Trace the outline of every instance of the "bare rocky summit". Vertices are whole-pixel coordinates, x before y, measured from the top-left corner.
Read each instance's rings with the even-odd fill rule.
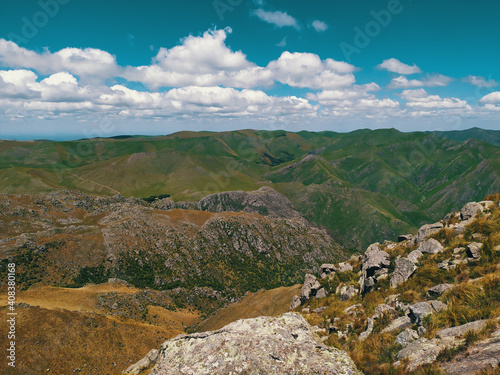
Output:
[[[217,331],[182,335],[163,343],[159,351],[155,365],[149,374],[154,375],[194,374],[198,375],[233,374],[277,374],[281,375],[292,374],[302,374],[361,375],[346,352],[323,345],[302,316],[296,313],[288,313],[276,318],[262,317],[237,321]],[[138,367],[144,368],[144,364],[150,364],[156,353],[153,352],[137,364],[130,367],[123,373],[136,375]]]

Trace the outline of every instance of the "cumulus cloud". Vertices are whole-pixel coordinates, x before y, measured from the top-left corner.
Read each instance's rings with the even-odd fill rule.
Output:
[[[328,25],[324,22],[319,20],[314,20],[311,24],[310,26],[316,31],[319,32],[323,32],[327,30],[328,29]]]
[[[420,80],[413,79],[409,81],[405,76],[401,76],[393,78],[388,86],[389,89],[406,88],[411,88],[427,86],[428,87],[441,87],[449,85],[453,80],[452,78],[439,74],[435,74],[429,75],[425,78]]]
[[[83,49],[73,48],[65,48],[53,53],[48,50],[38,53],[19,46],[15,43],[4,39],[0,39],[0,65],[11,68],[22,68],[33,69],[42,74],[48,74],[66,71],[77,75],[81,77],[92,77],[107,78],[117,74],[119,69],[114,56],[107,52],[102,50],[90,48]]]
[[[288,85],[294,87],[317,89],[333,89],[350,86],[355,82],[355,78],[353,74],[355,67],[347,63],[331,59],[321,60],[318,55],[310,53],[291,53],[285,50],[277,60],[272,61],[268,64],[267,69],[272,72],[273,78],[280,82]]]
[[[442,98],[438,95],[430,95],[423,89],[419,89],[415,90],[404,90],[401,96],[406,101],[406,105],[411,108],[430,109],[440,109],[467,108],[469,107],[466,101],[456,98],[451,97],[449,98]]]
[[[300,29],[298,22],[295,18],[289,15],[288,13],[280,11],[267,11],[261,8],[254,10],[253,14],[263,21],[274,25],[279,28],[286,27],[290,27],[294,28],[298,30]]]
[[[421,69],[414,64],[413,66],[408,65],[394,58],[389,59],[385,60],[380,64],[376,68],[403,75],[415,74],[416,73],[421,73]]]
[[[499,85],[498,82],[492,79],[488,80],[484,77],[478,76],[468,75],[468,76],[462,79],[462,81],[481,88],[487,88],[496,87]]]
[[[481,98],[480,101],[481,103],[494,104],[500,104],[500,91],[496,91],[488,94]]]
[[[190,36],[182,40],[181,44],[169,49],[162,47],[153,60],[152,65],[136,67],[126,67],[123,77],[131,81],[138,81],[154,89],[161,87],[200,86],[214,86],[219,85],[243,88],[247,88],[259,86],[267,86],[272,84],[273,80],[269,71],[248,61],[245,55],[240,51],[232,51],[225,43],[228,34],[233,30],[229,28],[219,30],[208,30],[201,36]]]

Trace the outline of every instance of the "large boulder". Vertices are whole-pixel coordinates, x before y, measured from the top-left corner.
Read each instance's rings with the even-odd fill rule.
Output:
[[[130,375],[137,375],[149,368],[154,364],[156,363],[158,357],[159,351],[156,349],[152,349],[147,355],[136,363],[130,366],[124,371],[123,370],[123,374]]]
[[[303,317],[296,313],[287,313],[279,317],[261,317],[234,322],[217,331],[178,336],[162,344],[156,364],[149,375],[163,375],[194,374],[198,375],[237,374],[326,374],[361,375],[348,355],[343,351],[323,345]]]
[[[390,280],[390,284],[391,288],[395,288],[399,285],[408,280],[418,267],[412,261],[406,258],[401,258],[396,260],[396,266],[394,271]]]

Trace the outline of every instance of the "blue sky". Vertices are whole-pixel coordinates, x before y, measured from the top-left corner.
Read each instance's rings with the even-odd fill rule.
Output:
[[[169,1],[20,0],[3,3],[0,15],[0,138],[19,139],[47,138],[67,139],[124,134],[165,134],[180,130],[227,130],[244,128],[347,131],[359,128],[397,128],[404,131],[423,130],[458,130],[474,126],[500,130],[500,2],[496,0],[469,1],[393,0],[278,1],[250,0]]]

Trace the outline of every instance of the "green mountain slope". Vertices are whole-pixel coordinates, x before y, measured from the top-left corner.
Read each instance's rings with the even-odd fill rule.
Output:
[[[403,232],[414,232],[419,225],[435,220],[466,203],[500,190],[500,148],[484,141],[470,139],[463,142],[443,138],[434,133],[402,133],[394,129],[372,130],[363,129],[349,133],[264,131],[245,130],[229,132],[181,132],[166,136],[84,140],[71,142],[0,142],[0,192],[15,194],[45,192],[61,188],[69,188],[99,195],[112,196],[119,193],[125,196],[145,197],[167,193],[176,201],[196,201],[210,194],[236,190],[253,191],[267,185],[285,195],[307,220],[324,228],[348,249],[361,250],[369,243],[386,238],[392,238]]]

